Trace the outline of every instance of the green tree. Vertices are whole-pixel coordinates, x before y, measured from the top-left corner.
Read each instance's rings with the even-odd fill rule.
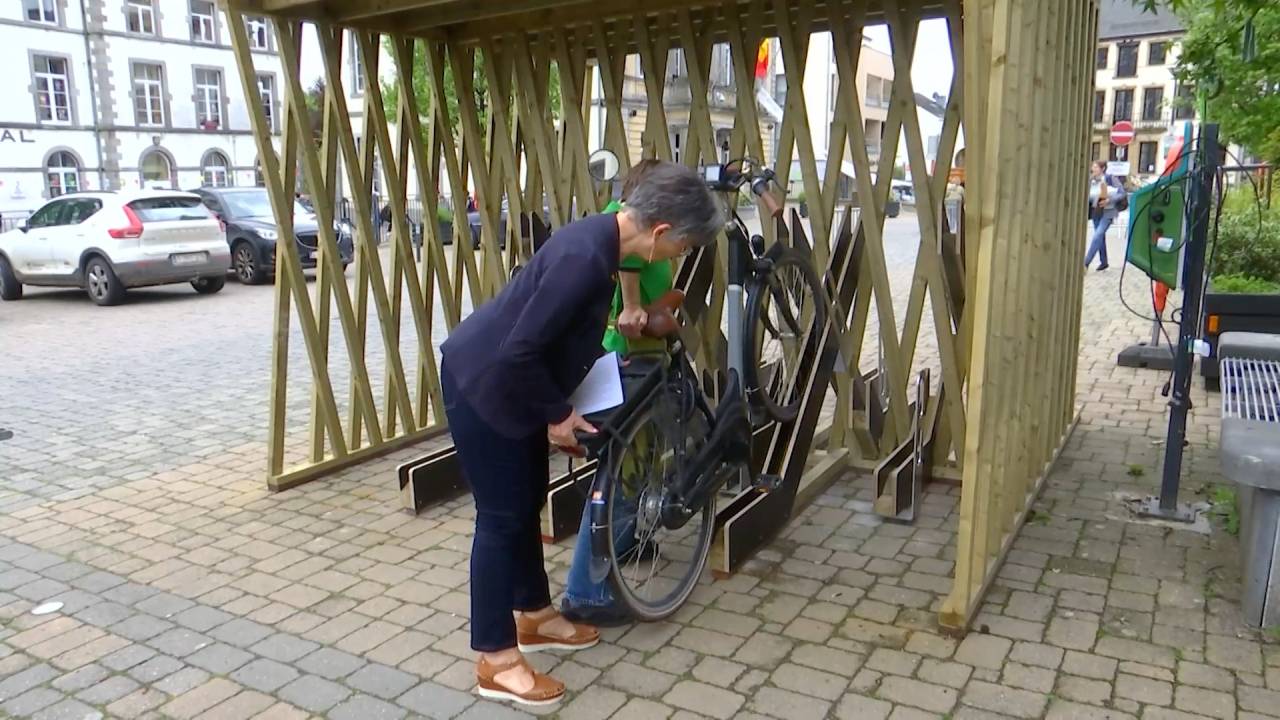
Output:
[[[431,114],[432,79],[427,66],[425,45],[415,42],[412,80],[418,113],[423,122],[424,132]],[[490,103],[490,91],[484,65],[485,59],[482,51],[476,51],[473,65],[472,88],[482,133],[487,125]],[[460,121],[457,84],[451,63],[446,60],[443,76],[444,93],[450,119],[456,135],[460,138],[462,134]],[[384,107],[389,120],[394,122],[398,110],[399,90],[397,81],[382,82]],[[560,113],[560,88],[559,75],[553,62],[549,78],[548,94],[553,118],[558,120]],[[516,110],[513,99],[507,98],[508,115],[514,114]],[[394,55],[394,48],[388,38],[387,51]]]
[[[1203,91],[1207,99],[1209,120],[1219,123],[1224,139],[1241,145],[1268,162],[1280,161],[1280,81],[1280,44],[1274,41],[1280,34],[1280,4],[1272,0],[1134,0],[1150,10],[1159,3],[1178,12],[1187,28],[1175,73],[1179,80]]]

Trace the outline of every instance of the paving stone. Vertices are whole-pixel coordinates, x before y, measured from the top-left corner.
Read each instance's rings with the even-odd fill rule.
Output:
[[[602,680],[605,684],[623,691],[629,695],[654,698],[659,697],[668,692],[678,679],[678,676],[626,662],[619,662],[603,674]],[[729,665],[733,663],[708,657],[703,662],[717,661]],[[727,687],[732,683],[731,678],[728,682],[714,683],[722,687]],[[698,679],[706,679],[700,675]]]
[[[1266,714],[1275,715],[1280,714],[1280,691],[1249,687],[1240,687],[1237,693],[1239,707],[1244,710],[1253,711]]]
[[[214,674],[227,674],[246,663],[254,657],[252,654],[231,646],[221,643],[215,643],[199,650],[184,658],[186,662],[209,671]]]
[[[1050,704],[1045,720],[1137,720],[1134,715],[1113,709],[1100,708],[1095,706],[1083,705],[1055,698]]]
[[[956,690],[946,686],[936,685],[898,676],[886,676],[881,680],[877,694],[884,699],[939,713],[949,712],[955,705],[958,694]]]
[[[765,669],[774,667],[789,654],[794,644],[791,640],[779,636],[758,632],[750,638],[733,654],[733,658],[748,665]]]
[[[77,669],[52,681],[51,686],[55,689],[68,693],[74,693],[100,682],[111,674],[107,668],[97,664],[90,664]]]
[[[265,692],[272,692],[298,677],[298,671],[292,667],[269,659],[258,658],[231,673],[230,678],[244,686]]]
[[[1050,622],[1046,633],[1045,642],[1065,649],[1086,651],[1092,648],[1097,638],[1098,623],[1094,621],[1054,617]]]
[[[836,700],[844,693],[849,683],[849,678],[789,663],[785,663],[775,670],[771,677],[773,684],[781,688],[828,700]]]
[[[206,670],[193,667],[185,667],[155,683],[154,687],[170,695],[179,695],[197,687],[206,682],[210,676]]]
[[[318,644],[284,633],[276,633],[256,643],[249,648],[252,652],[280,662],[292,662],[304,656],[318,648]]]
[[[348,653],[326,647],[322,647],[296,663],[297,667],[305,672],[312,673],[330,679],[337,679],[345,676],[353,672],[365,664],[364,660]]]
[[[129,675],[144,684],[148,684],[173,673],[184,667],[183,663],[173,658],[166,656],[157,656],[128,670]]]
[[[247,648],[275,633],[273,629],[255,622],[241,618],[236,618],[219,626],[209,632],[210,636],[225,643],[242,648]]]
[[[1232,670],[1260,674],[1263,668],[1260,646],[1258,642],[1217,635],[1209,635],[1206,640],[1206,663]]]
[[[977,667],[993,669],[1000,669],[1012,647],[1013,643],[1006,638],[976,633],[971,633],[961,643],[956,652],[955,657],[956,661]]]
[[[1117,697],[1134,700],[1140,703],[1161,706],[1168,706],[1173,701],[1173,687],[1171,683],[1138,676],[1121,673],[1117,676],[1115,683],[1115,692]]]
[[[276,695],[282,699],[304,709],[314,712],[324,712],[350,695],[350,691],[340,685],[315,675],[303,675],[280,689]]]
[[[558,715],[565,720],[603,720],[609,717],[626,703],[627,697],[624,693],[601,687],[592,687],[572,698]]]
[[[825,717],[831,707],[831,703],[803,694],[768,686],[759,689],[748,701],[748,707],[758,713],[775,718],[814,717]]]
[[[702,653],[726,657],[732,656],[744,642],[743,638],[718,632],[697,628],[688,627],[678,633],[672,641],[675,646]]]
[[[672,714],[672,708],[662,704],[641,698],[632,698],[613,716],[613,720],[664,720]]]
[[[48,687],[37,687],[25,691],[0,704],[0,710],[12,717],[19,717],[30,716],[40,710],[63,700],[65,696],[61,693]]]
[[[919,670],[919,678],[930,683],[942,685],[958,689],[964,687],[974,670],[969,666],[950,661],[942,661],[926,658],[922,663]]]
[[[163,653],[180,658],[184,658],[198,650],[213,643],[213,639],[209,637],[185,628],[174,628],[159,635],[147,641],[150,646]]]
[[[138,614],[123,620],[113,625],[109,629],[112,633],[135,641],[142,642],[161,634],[174,627],[174,624],[165,620],[145,614]]]
[[[1110,702],[1112,695],[1112,684],[1106,681],[1065,675],[1058,678],[1056,694],[1069,700],[1095,705],[1100,705]]]
[[[1125,661],[1120,663],[1119,668],[1119,673],[1134,675],[1167,682],[1172,683],[1175,678],[1174,673],[1168,669],[1130,661]]]
[[[106,705],[129,694],[139,687],[138,683],[126,676],[117,675],[100,681],[77,693],[76,697],[81,700],[92,705]]]
[[[956,652],[957,643],[954,639],[925,632],[916,632],[911,634],[905,647],[907,652],[944,659],[952,656]]]
[[[1060,648],[1040,643],[1026,642],[1016,642],[1010,655],[1011,660],[1025,664],[1046,668],[1052,670],[1056,669],[1061,665],[1065,651]]]
[[[1002,682],[1013,687],[1039,692],[1047,693],[1053,690],[1056,678],[1054,671],[1014,662],[1008,662],[1003,669]]]
[[[29,667],[0,681],[0,700],[13,698],[32,688],[47,682],[60,675],[59,671],[46,663]]]
[[[178,624],[199,632],[205,632],[234,618],[230,614],[217,609],[201,605],[197,605],[174,615],[171,619]]]
[[[888,717],[893,708],[890,703],[861,695],[851,693],[845,695],[835,709],[835,715],[842,720],[883,720]]]
[[[162,713],[175,718],[193,718],[238,693],[241,688],[236,684],[223,678],[212,678],[205,683],[183,693],[162,707]]]
[[[1104,635],[1098,642],[1095,650],[1098,654],[1123,660],[1128,660],[1173,669],[1175,665],[1175,658],[1172,649],[1138,641]]]
[[[732,718],[745,701],[743,697],[735,693],[699,682],[686,680],[677,683],[667,695],[663,698],[663,702],[676,708],[690,710],[710,717],[723,718]]]
[[[266,712],[275,702],[273,698],[267,695],[252,691],[245,691],[238,694],[200,715],[196,720],[238,720],[257,717],[259,713]]]
[[[375,663],[371,663],[364,666],[346,678],[343,682],[351,687],[369,694],[386,699],[396,697],[414,685],[416,681],[413,676],[391,667]]]
[[[31,720],[101,720],[103,713],[83,703],[70,699],[66,699],[61,702],[43,709],[33,715]]]
[[[432,718],[450,718],[461,712],[475,701],[475,695],[451,689],[432,682],[423,682],[402,695],[395,701],[415,714]]]
[[[105,656],[99,662],[103,666],[117,672],[122,672],[154,657],[157,653],[147,646],[136,644],[131,644]]]
[[[797,647],[790,656],[790,661],[803,665],[850,677],[861,667],[864,661],[863,656],[825,646],[805,644]]]
[[[367,695],[355,695],[330,710],[326,716],[335,720],[397,720],[407,715],[406,710],[390,703]]]
[[[974,680],[969,683],[961,700],[964,704],[1020,718],[1038,718],[1042,716],[1046,708],[1048,697],[1043,694],[1009,688],[991,683]]]
[[[1111,681],[1115,677],[1119,662],[1113,659],[1074,651],[1066,651],[1062,668],[1063,672],[1084,677]]]
[[[702,659],[692,670],[693,676],[698,680],[720,687],[731,687],[736,679],[742,674],[746,667],[742,664],[711,656]],[[674,682],[674,676],[670,676]]]
[[[1230,720],[1235,717],[1236,711],[1235,698],[1228,694],[1185,685],[1176,687],[1174,704],[1176,708],[1186,711],[1224,720]]]

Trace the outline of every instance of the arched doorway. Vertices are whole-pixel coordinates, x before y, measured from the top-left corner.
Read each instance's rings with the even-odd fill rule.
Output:
[[[79,160],[69,151],[56,151],[49,156],[45,166],[47,197],[52,199],[68,193],[76,192],[81,188]]]
[[[150,150],[144,154],[140,164],[141,183],[143,187],[159,187],[173,188],[177,186],[173,168],[173,162],[165,151],[157,148]]]
[[[230,168],[230,163],[225,154],[217,150],[212,150],[207,152],[202,160],[202,182],[203,186],[220,187],[226,187],[233,184]]]

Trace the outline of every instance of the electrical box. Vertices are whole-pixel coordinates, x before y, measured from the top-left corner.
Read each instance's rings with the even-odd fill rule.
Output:
[[[1177,289],[1184,241],[1183,230],[1185,208],[1183,183],[1162,178],[1161,180],[1137,190],[1130,194],[1129,211],[1130,215],[1127,260],[1155,280],[1162,282],[1171,289]]]

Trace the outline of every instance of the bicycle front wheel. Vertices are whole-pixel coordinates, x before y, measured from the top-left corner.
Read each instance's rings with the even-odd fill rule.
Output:
[[[800,372],[804,359],[815,354],[826,323],[826,301],[821,284],[809,261],[792,248],[785,248],[779,253],[769,274],[753,282],[748,291],[746,319],[748,330],[748,356],[744,376],[748,397],[777,422],[790,422],[798,415],[803,391]]]
[[[706,437],[701,427],[701,414],[696,410],[680,420],[663,411],[662,401],[640,411],[639,416],[597,472],[606,473],[609,577],[616,598],[639,620],[654,621],[668,617],[682,606],[702,578],[714,534],[714,497],[673,529],[668,521],[670,510],[670,488],[684,463]]]

